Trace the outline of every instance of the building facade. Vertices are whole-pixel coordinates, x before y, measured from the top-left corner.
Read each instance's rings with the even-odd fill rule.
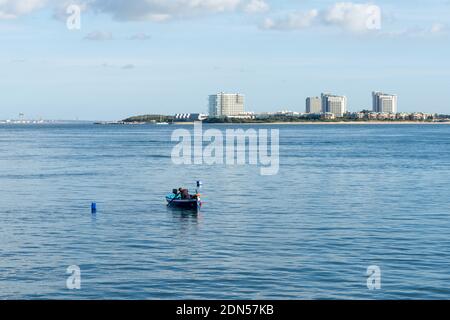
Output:
[[[324,113],[328,113],[333,114],[337,117],[343,117],[344,115],[347,111],[347,98],[344,96],[340,96],[329,94],[322,94],[321,96],[322,112]]]
[[[176,114],[174,117],[174,121],[181,122],[185,122],[202,121],[206,119],[207,119],[207,115],[203,114],[195,113],[187,113],[183,114]]]
[[[373,92],[372,94],[373,106],[373,112],[382,113],[397,113],[398,108],[397,105],[398,98],[397,95],[387,94],[380,92]]]
[[[219,117],[238,116],[245,113],[244,100],[244,95],[237,94],[217,93],[219,94],[209,95],[209,117]]]
[[[305,112],[307,113],[318,114],[322,112],[322,107],[321,98],[319,97],[308,97],[306,100],[306,108]]]

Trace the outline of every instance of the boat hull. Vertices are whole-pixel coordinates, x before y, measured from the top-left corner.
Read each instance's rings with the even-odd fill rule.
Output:
[[[191,210],[200,210],[202,203],[200,199],[177,199],[173,200],[173,195],[171,195],[166,197],[166,201],[167,201],[169,207],[174,207],[182,209]]]

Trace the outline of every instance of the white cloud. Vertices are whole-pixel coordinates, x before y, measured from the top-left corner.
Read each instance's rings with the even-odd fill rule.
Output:
[[[151,39],[151,36],[145,33],[135,33],[137,34],[133,34],[130,38],[129,36],[129,40],[138,40],[143,41]]]
[[[431,26],[430,31],[430,33],[433,34],[438,34],[447,33],[449,31],[447,26],[443,24],[439,23],[435,23]]]
[[[96,41],[103,41],[112,40],[113,38],[112,33],[108,32],[100,31],[95,31],[86,35],[85,39],[87,40]]]
[[[261,13],[269,11],[270,7],[269,7],[268,3],[263,0],[251,0],[250,2],[245,5],[244,11],[248,13]]]
[[[255,13],[268,11],[269,7],[265,0],[57,0],[0,0],[0,19],[12,19],[22,15],[30,13],[42,7],[47,4],[55,9],[54,17],[62,19],[66,17],[66,9],[68,5],[73,4],[79,5],[82,11],[89,10],[99,13],[104,13],[110,15],[117,20],[126,21],[140,21],[138,20],[161,22],[173,19],[195,17],[210,14],[214,14],[230,12],[236,12]]]
[[[363,32],[371,29],[370,26],[376,19],[381,19],[381,9],[377,6],[369,4],[357,4],[349,2],[341,2],[343,3],[338,3],[327,9],[322,12],[321,17],[326,24],[335,25],[354,32]]]
[[[264,23],[263,27],[266,29],[283,30],[296,30],[307,28],[313,24],[317,18],[320,13],[316,10],[311,10],[308,12],[294,12],[290,13],[283,17],[277,19],[267,18]]]
[[[21,15],[28,14],[44,6],[47,2],[47,0],[0,0],[0,19],[14,19]]]
[[[158,22],[166,21],[171,19],[191,17],[206,14],[211,14],[238,11],[245,1],[241,0],[136,0],[132,1],[114,0],[92,0],[91,7],[98,12],[110,14],[116,19],[125,21],[132,20],[148,20]]]
[[[379,36],[392,37],[400,37],[417,38],[421,38],[436,37],[448,35],[450,32],[449,26],[441,23],[434,23],[428,27],[417,27],[409,28],[401,30],[385,32],[380,33]]]
[[[316,9],[305,12],[292,12],[280,17],[274,19],[268,18],[264,24],[265,29],[288,30],[304,29],[314,25],[321,26],[336,26],[342,29],[354,32],[366,32],[370,30],[378,30],[381,25],[381,8],[377,6],[369,4],[357,4],[349,2],[339,2],[328,8],[320,10]]]
[[[56,2],[53,9],[54,11],[53,18],[65,21],[67,19],[68,15],[67,10],[70,6],[74,5],[78,6],[81,12],[84,12],[88,10],[88,7],[89,3],[93,0],[60,0]]]

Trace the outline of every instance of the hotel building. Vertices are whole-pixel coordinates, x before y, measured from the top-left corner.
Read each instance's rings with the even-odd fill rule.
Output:
[[[337,117],[343,117],[344,115],[347,111],[347,98],[344,96],[340,96],[329,94],[322,94],[321,96],[322,112],[324,113],[328,113],[333,114]]]
[[[322,107],[321,98],[319,97],[308,97],[306,100],[306,108],[305,112],[307,113],[318,114],[322,112]]]
[[[238,116],[244,114],[245,110],[244,105],[244,95],[238,94],[217,93],[219,94],[209,95],[209,117],[219,117]]]
[[[397,95],[387,94],[380,92],[374,92],[372,93],[373,105],[373,112],[380,113],[397,113],[397,103],[398,99]]]

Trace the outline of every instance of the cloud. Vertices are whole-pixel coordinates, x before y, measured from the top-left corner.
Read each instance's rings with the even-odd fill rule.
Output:
[[[448,35],[450,33],[450,29],[447,25],[440,23],[434,23],[428,27],[417,27],[409,28],[397,31],[383,32],[379,34],[380,36],[391,37],[400,37],[417,38],[421,38],[436,37]]]
[[[133,64],[129,64],[122,66],[122,69],[126,70],[130,70],[135,68],[135,65]]]
[[[112,40],[113,38],[112,33],[108,32],[99,31],[95,31],[86,35],[85,38],[86,40],[95,41],[103,41]]]
[[[449,30],[448,26],[444,24],[440,23],[434,23],[429,30],[431,34],[447,34]]]
[[[261,12],[268,9],[267,3],[263,0],[136,0],[132,1],[114,0],[91,0],[90,5],[94,11],[112,15],[114,19],[121,21],[147,21],[162,22],[174,19],[187,18],[205,15],[240,11],[250,13]]]
[[[381,29],[381,8],[375,5],[369,4],[357,4],[350,2],[339,2],[325,9],[320,10],[314,9],[307,12],[292,12],[280,17],[273,19],[268,17],[263,26],[265,29],[286,30],[299,30],[315,26],[334,26],[349,31],[358,33]]]
[[[369,4],[356,4],[349,2],[344,2],[340,3],[337,3],[331,7],[323,11],[321,15],[323,22],[327,24],[339,26],[345,29],[355,32],[360,32],[370,30],[375,30],[380,28],[370,28],[370,26],[374,26],[377,22],[381,23],[381,21],[375,21],[377,20],[381,20],[381,8],[377,6]]]
[[[287,15],[277,19],[267,18],[264,23],[263,27],[266,29],[283,30],[295,30],[304,29],[311,26],[316,20],[319,14],[318,10],[311,10],[308,12],[294,12],[287,14]]]
[[[93,0],[64,0],[62,1],[58,1],[55,5],[53,9],[54,10],[53,17],[54,18],[58,20],[65,21],[69,15],[67,11],[69,7],[74,5],[79,7],[80,12],[86,12],[88,9],[89,3]]]
[[[128,38],[130,40],[138,40],[143,41],[151,39],[151,36],[145,33],[138,33],[133,35]]]
[[[34,11],[43,7],[47,2],[47,0],[0,0],[0,19],[14,19],[22,15],[28,14]]]
[[[269,11],[270,7],[269,7],[268,3],[263,0],[251,0],[250,2],[245,5],[244,10],[245,12],[250,13],[261,13]]]
[[[53,7],[54,11],[54,17],[58,19],[64,19],[68,16],[66,11],[68,6],[74,4],[78,5],[82,11],[91,11],[99,13],[109,14],[115,19],[121,21],[147,21],[162,22],[175,19],[196,17],[205,15],[232,12],[258,13],[267,11],[269,7],[265,0],[72,0],[0,0],[0,19],[13,19],[32,12],[47,5]]]
[[[118,64],[112,64],[105,62],[101,64],[100,67],[105,68],[120,69],[124,70],[128,70],[135,69],[136,67],[136,65],[131,63],[122,65]]]

